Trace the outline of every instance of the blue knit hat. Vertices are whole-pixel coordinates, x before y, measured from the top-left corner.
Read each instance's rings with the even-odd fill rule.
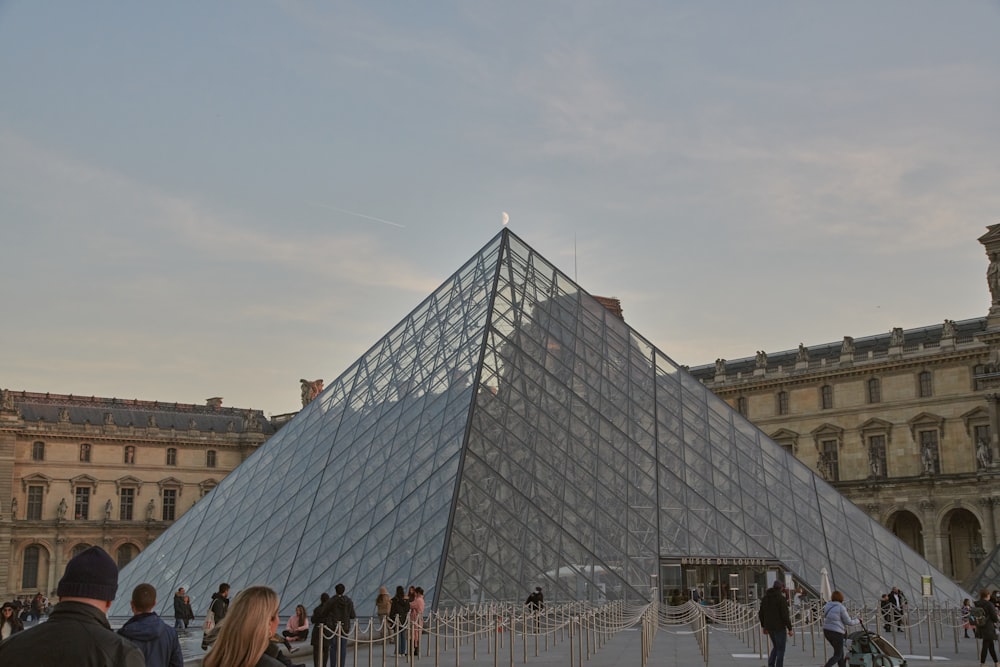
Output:
[[[81,552],[67,563],[65,572],[58,585],[57,592],[58,597],[77,597],[108,601],[115,599],[118,586],[118,567],[109,554],[99,547],[93,546]]]

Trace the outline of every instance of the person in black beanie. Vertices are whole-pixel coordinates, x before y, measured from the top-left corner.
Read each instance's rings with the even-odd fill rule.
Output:
[[[116,595],[118,586],[118,569],[113,559],[101,547],[90,547],[70,560],[58,585],[57,594],[60,599],[45,622],[12,636],[0,643],[0,665],[7,667],[60,667],[66,665],[81,667],[143,667],[145,663],[142,653],[130,642],[112,631],[106,615]]]

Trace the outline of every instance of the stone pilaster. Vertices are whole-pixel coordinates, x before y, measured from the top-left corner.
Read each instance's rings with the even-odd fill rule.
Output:
[[[944,550],[941,541],[941,535],[937,524],[936,513],[937,505],[933,500],[925,499],[917,503],[921,513],[923,529],[925,560],[940,564],[941,568],[945,570],[943,556]]]
[[[983,534],[984,546],[988,545],[992,545],[996,543],[997,530],[996,515],[997,513],[995,509],[998,499],[994,498],[982,497],[977,500],[977,505],[979,505],[983,520]]]

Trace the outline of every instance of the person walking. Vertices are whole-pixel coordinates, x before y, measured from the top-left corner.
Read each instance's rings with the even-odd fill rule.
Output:
[[[147,667],[183,667],[184,661],[176,629],[168,626],[153,610],[156,605],[156,590],[151,584],[143,583],[136,586],[132,594],[130,605],[134,615],[117,632],[136,645],[143,653]]]
[[[847,663],[844,652],[844,645],[846,637],[846,629],[848,625],[857,625],[861,621],[851,617],[843,603],[844,599],[843,593],[839,591],[832,591],[831,600],[824,605],[823,612],[823,631],[825,639],[832,646],[833,654],[823,667],[833,667],[834,663],[841,667],[845,667]]]
[[[184,587],[180,587],[173,597],[174,627],[179,635],[186,630],[186,611],[184,606],[185,602],[185,591]]]
[[[981,608],[985,614],[986,622],[979,628],[978,633],[982,641],[980,652],[980,666],[984,667],[987,654],[988,652],[996,666],[998,661],[995,645],[997,640],[997,624],[1000,620],[996,608],[989,598],[990,594],[987,589],[982,589],[974,606]]]
[[[789,610],[783,582],[776,579],[774,583],[765,593],[761,600],[758,616],[763,632],[769,636],[772,646],[768,660],[768,667],[783,667],[783,662],[786,646],[786,630],[788,638],[794,635],[790,617]]]
[[[61,667],[68,664],[77,667],[144,667],[144,659],[140,650],[111,629],[107,614],[116,595],[118,586],[118,567],[109,554],[97,546],[82,551],[68,562],[64,573],[58,584],[57,593],[60,599],[45,622],[11,636],[0,643],[0,664],[4,667]]]

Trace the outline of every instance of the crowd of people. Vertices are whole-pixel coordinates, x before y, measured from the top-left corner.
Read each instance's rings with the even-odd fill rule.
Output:
[[[13,599],[3,603],[3,608],[10,608],[13,615],[23,624],[29,624],[37,621],[48,614],[51,610],[51,606],[47,597],[38,591],[34,596],[27,595],[21,596],[17,596]]]
[[[183,656],[179,638],[185,634],[194,616],[190,598],[182,586],[173,595],[174,625],[167,624],[155,611],[158,593],[153,585],[142,582],[131,591],[130,605],[133,615],[115,632],[106,616],[118,592],[118,567],[109,554],[99,547],[91,547],[71,558],[57,587],[58,604],[50,608],[41,593],[30,601],[20,599],[4,603],[0,612],[0,665],[7,667],[54,667],[62,665],[140,667],[183,667]],[[204,667],[301,667],[291,663],[292,643],[311,639],[315,666],[344,667],[347,663],[347,638],[358,615],[343,583],[337,583],[333,597],[325,593],[310,617],[300,603],[280,633],[279,599],[275,591],[265,586],[253,586],[241,591],[230,601],[230,585],[224,582],[213,596],[207,615],[202,647],[208,651],[203,660]],[[399,655],[419,654],[425,606],[423,588],[397,586],[394,597],[382,586],[374,602],[380,632],[396,635],[395,649]],[[44,614],[49,615],[45,623],[34,623]]]

